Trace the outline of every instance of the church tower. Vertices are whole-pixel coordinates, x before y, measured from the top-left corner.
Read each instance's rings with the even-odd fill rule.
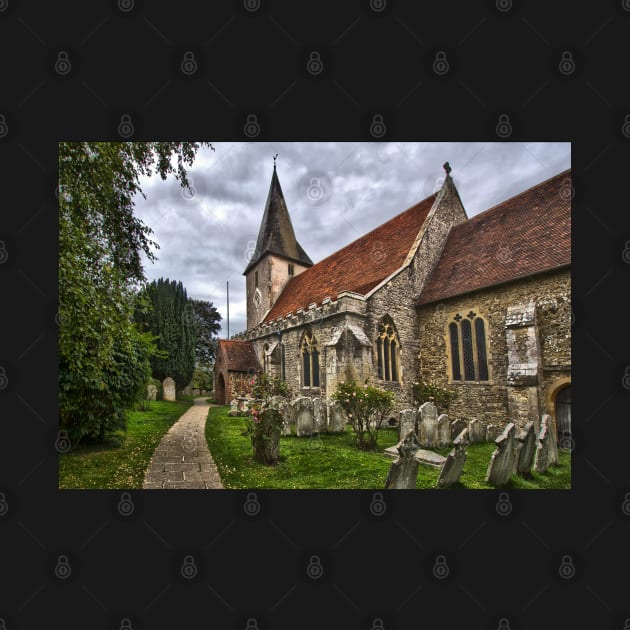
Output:
[[[247,314],[247,329],[252,328],[262,322],[289,280],[314,264],[297,241],[276,171],[275,159],[269,192],[254,252],[243,274],[246,278]]]

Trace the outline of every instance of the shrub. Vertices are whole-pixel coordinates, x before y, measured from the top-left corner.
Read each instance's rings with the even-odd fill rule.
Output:
[[[419,382],[413,383],[413,394],[415,402],[419,406],[426,402],[433,402],[437,408],[439,413],[447,413],[450,405],[457,395],[455,391],[440,387],[430,382],[420,379]]]

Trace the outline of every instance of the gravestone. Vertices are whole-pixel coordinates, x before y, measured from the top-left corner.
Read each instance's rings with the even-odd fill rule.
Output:
[[[228,416],[234,417],[239,415],[238,402],[235,398],[230,403],[230,411],[228,412]]]
[[[274,396],[270,398],[270,404],[273,408],[278,410],[282,417],[282,424],[281,435],[290,435],[291,433],[288,410],[289,404],[288,400],[282,396]]]
[[[418,432],[419,441],[422,446],[433,447],[437,445],[437,419],[438,415],[436,406],[430,402],[426,402],[421,405],[419,410],[420,418]]]
[[[192,390],[192,394],[194,397],[198,397],[201,395],[200,390],[201,389],[195,388],[193,389]]]
[[[437,446],[441,448],[445,448],[451,443],[450,424],[448,416],[445,414],[441,414],[437,419]]]
[[[462,419],[457,419],[451,422],[451,441],[455,439],[467,427],[467,423]]]
[[[410,430],[402,441],[398,447],[398,458],[391,465],[385,483],[385,489],[415,489],[418,471],[419,463],[415,457],[420,445],[414,432]]]
[[[486,428],[486,442],[494,442],[501,433],[502,432],[500,426],[495,424],[488,424]]]
[[[200,390],[200,396],[207,397],[208,393],[208,391],[204,389],[202,390]]]
[[[295,400],[296,410],[296,436],[310,436],[314,430],[313,405],[311,397],[300,397]]]
[[[312,399],[313,405],[313,413],[314,431],[318,433],[322,433],[326,431],[326,413],[325,402],[321,397],[316,397]]]
[[[332,433],[337,433],[345,431],[345,425],[346,423],[344,413],[340,405],[334,401],[329,402],[327,407],[328,425],[328,431]]]
[[[157,397],[157,393],[158,387],[153,384],[149,384],[147,387],[147,400],[154,401],[155,401]]]
[[[472,419],[468,424],[469,434],[469,438],[472,443],[482,443],[485,439],[485,432],[483,426],[480,421],[476,419]]]
[[[518,452],[518,458],[516,466],[516,470],[517,474],[526,476],[530,475],[536,448],[536,436],[533,421],[529,421],[525,426],[523,430],[519,433],[518,440],[521,444],[521,448]]]
[[[545,473],[549,465],[549,435],[547,422],[543,421],[541,424],[540,432],[538,436],[535,455],[534,466],[534,470],[538,473]]]
[[[502,486],[506,484],[515,470],[515,427],[514,423],[509,423],[505,428],[501,435],[495,440],[496,448],[491,457],[488,467],[486,477],[486,481],[496,486]]]
[[[182,391],[182,394],[186,396],[190,396],[194,394],[193,393],[192,387],[189,383]]]
[[[170,377],[166,377],[163,382],[163,401],[176,401],[176,390],[175,381]]]
[[[544,414],[541,420],[541,427],[543,423],[547,426],[548,442],[548,465],[555,465],[559,464],[559,458],[558,443],[556,422],[554,418],[548,414]]]
[[[407,435],[409,431],[416,432],[416,412],[412,409],[404,409],[399,412],[399,441],[403,439]]]
[[[450,487],[458,482],[464,467],[466,459],[466,448],[470,442],[468,433],[469,431],[466,427],[453,441],[453,448],[443,465],[437,481],[437,487],[444,488]]]

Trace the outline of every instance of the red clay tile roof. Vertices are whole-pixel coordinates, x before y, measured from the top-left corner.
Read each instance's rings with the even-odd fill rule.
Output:
[[[435,200],[435,195],[431,195],[313,266],[290,279],[264,321],[271,320],[302,308],[306,310],[311,303],[320,304],[325,297],[335,299],[341,291],[348,291],[364,294],[402,266]]]
[[[225,359],[227,370],[236,371],[246,372],[251,369],[260,370],[260,365],[251,342],[234,340],[219,340],[219,352],[222,352]]]
[[[487,210],[452,228],[439,261],[431,275],[417,305],[433,302],[570,264],[571,258],[571,208],[570,199],[571,171],[567,170]]]

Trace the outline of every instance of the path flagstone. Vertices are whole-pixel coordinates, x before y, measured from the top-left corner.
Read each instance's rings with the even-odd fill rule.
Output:
[[[193,404],[179,419],[162,438],[151,459],[144,478],[143,489],[222,489],[223,487],[217,468],[208,449],[205,434],[205,426],[209,408],[214,405],[207,403],[205,398],[196,398]]]

